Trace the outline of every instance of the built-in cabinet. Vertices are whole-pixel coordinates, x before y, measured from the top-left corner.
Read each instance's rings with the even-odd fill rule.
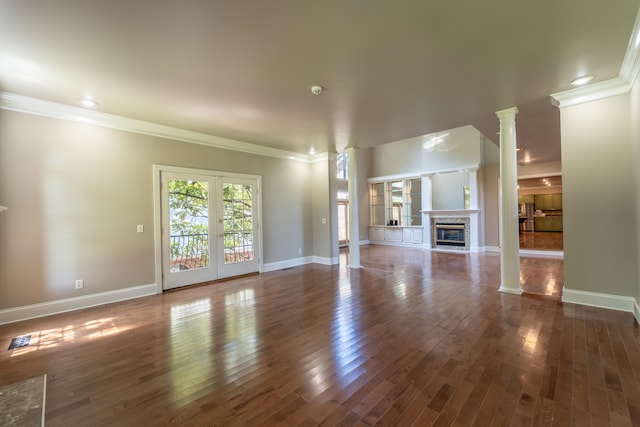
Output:
[[[422,244],[423,240],[422,231],[423,231],[421,227],[382,226],[383,227],[369,226],[369,239],[371,243],[407,244]]]
[[[397,179],[380,182],[375,182],[370,184],[370,197],[371,225],[418,226],[422,226],[422,179],[418,177],[405,179]]]

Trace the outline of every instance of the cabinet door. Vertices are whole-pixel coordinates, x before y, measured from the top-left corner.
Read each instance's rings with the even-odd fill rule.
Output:
[[[387,228],[383,230],[385,231],[385,236],[384,240],[390,242],[402,242],[403,235],[402,233],[402,229],[400,228]]]
[[[421,229],[411,228],[405,228],[403,231],[403,242],[406,243],[418,244],[422,243],[422,231]]]
[[[369,237],[370,241],[384,241],[385,239],[385,232],[384,228],[380,227],[370,227],[369,230]]]

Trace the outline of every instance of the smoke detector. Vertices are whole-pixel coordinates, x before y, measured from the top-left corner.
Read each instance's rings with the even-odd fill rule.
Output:
[[[320,95],[323,91],[323,87],[319,85],[315,85],[311,87],[311,92],[315,95]]]

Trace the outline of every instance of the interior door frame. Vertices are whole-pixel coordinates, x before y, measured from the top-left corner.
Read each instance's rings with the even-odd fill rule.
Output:
[[[167,165],[153,164],[153,199],[154,221],[153,231],[154,237],[154,256],[155,278],[156,294],[163,293],[162,248],[162,220],[161,173],[172,173],[202,175],[206,175],[218,178],[224,177],[255,180],[256,184],[256,204],[254,211],[256,234],[258,241],[256,245],[258,264],[258,271],[263,273],[263,258],[262,256],[263,244],[262,221],[261,176],[257,175],[235,173],[203,169],[190,168]]]

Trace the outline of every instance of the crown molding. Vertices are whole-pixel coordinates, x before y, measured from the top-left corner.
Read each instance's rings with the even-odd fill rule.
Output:
[[[552,104],[560,108],[581,104],[598,100],[613,96],[629,93],[631,86],[629,83],[620,77],[573,89],[553,94],[550,95]]]
[[[0,92],[0,108],[7,110],[64,120],[78,122],[130,132],[224,149],[257,155],[311,163],[328,159],[326,155],[318,154],[313,156],[282,150],[241,141],[224,138],[206,134],[125,117],[52,102],[6,92]]]
[[[552,104],[560,108],[571,106],[619,95],[629,93],[637,78],[640,73],[640,12],[636,15],[636,19],[621,68],[619,77],[609,80],[553,94],[550,95]]]
[[[632,32],[624,59],[621,67],[620,76],[622,79],[628,82],[630,86],[633,86],[640,72],[640,11],[636,17],[635,25]]]

